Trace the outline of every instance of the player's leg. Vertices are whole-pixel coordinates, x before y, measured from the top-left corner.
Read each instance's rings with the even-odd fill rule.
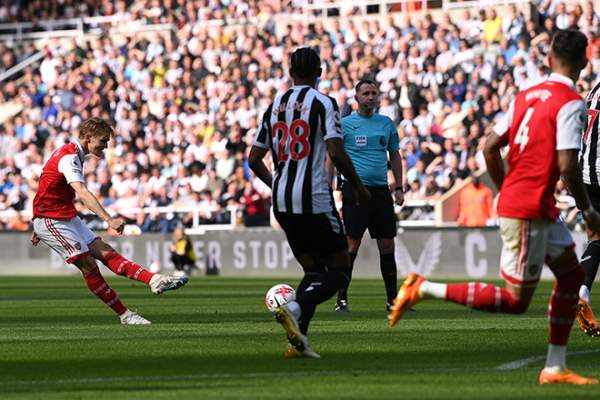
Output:
[[[159,274],[154,274],[133,261],[126,259],[113,248],[99,237],[95,237],[93,241],[89,244],[90,251],[93,257],[99,260],[109,268],[113,272],[118,275],[127,277],[127,278],[145,283],[149,286],[154,294],[159,295],[165,291],[178,289],[187,283],[188,279],[186,276],[176,277],[167,276]]]
[[[317,305],[331,298],[342,286],[348,282],[348,272],[350,264],[350,260],[347,250],[347,244],[341,221],[335,211],[331,213],[314,215],[298,215],[275,212],[275,217],[285,231],[288,241],[298,260],[305,270],[309,271],[320,262],[322,257],[327,267],[324,273],[314,275],[310,278],[304,279],[306,288],[297,292],[296,300],[278,308],[275,312],[276,319],[281,323],[286,332],[289,342],[294,348],[296,352],[308,357],[319,357],[311,350],[306,337],[306,331],[301,332],[298,320],[307,328],[313,315]]]
[[[580,328],[587,334],[591,336],[600,336],[600,328],[590,305],[590,294],[598,269],[600,262],[600,235],[586,228],[588,239],[587,246],[581,258],[581,264],[585,273],[585,278],[579,290],[579,295],[580,299],[578,305],[577,318]]]
[[[361,239],[354,238],[350,236],[347,237],[349,255],[350,259],[350,269],[348,275],[348,284],[343,286],[338,293],[335,309],[335,311],[342,312],[349,312],[350,310],[348,306],[348,289],[351,282],[354,265],[361,242]]]
[[[450,284],[431,282],[416,274],[411,273],[401,287],[390,314],[390,325],[394,325],[407,309],[424,299],[440,299],[464,305],[471,308],[491,312],[499,312],[517,314],[524,313],[528,307],[540,277],[545,255],[549,222],[541,220],[525,220],[501,218],[501,234],[503,241],[503,246],[501,260],[501,272],[507,283],[505,287],[501,287],[478,282]]]
[[[122,319],[127,316],[128,312],[127,308],[122,304],[117,295],[105,281],[97,267],[95,260],[92,256],[87,246],[87,238],[82,236],[74,218],[67,220],[56,220],[48,218],[34,218],[34,229],[41,241],[47,245],[54,251],[63,257],[66,262],[74,264],[79,268],[90,291],[117,313]],[[138,319],[144,319],[138,316]]]
[[[363,235],[366,230],[369,223],[371,206],[369,205],[366,206],[357,204],[353,188],[349,183],[345,182],[342,189],[342,212],[344,220],[344,225],[347,236],[348,248],[351,264],[349,274],[349,280],[348,284],[343,286],[338,293],[335,310],[342,312],[349,311],[348,304],[348,289],[351,282],[352,272],[354,266],[354,262],[357,256]]]
[[[540,375],[539,381],[543,384],[548,383],[562,383],[583,384],[598,383],[596,379],[582,377],[568,370],[566,363],[566,355],[568,339],[576,313],[576,307],[578,300],[578,290],[586,275],[577,259],[571,236],[564,224],[560,223],[553,223],[549,230],[547,263],[557,280],[551,296],[548,310],[549,324],[549,347],[545,366]]]

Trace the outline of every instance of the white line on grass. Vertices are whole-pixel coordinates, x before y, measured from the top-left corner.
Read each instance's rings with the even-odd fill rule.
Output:
[[[522,367],[533,362],[544,360],[546,357],[546,355],[539,355],[537,356],[533,356],[521,359],[506,363],[500,365],[495,368],[496,370],[505,371],[514,370]],[[589,350],[577,351],[568,353],[569,356],[585,354],[600,352],[600,349]]]

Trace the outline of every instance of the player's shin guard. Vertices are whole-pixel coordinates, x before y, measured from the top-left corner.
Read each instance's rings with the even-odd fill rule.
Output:
[[[347,302],[348,298],[348,290],[352,277],[352,273],[355,260],[357,256],[357,253],[354,253],[350,252],[349,255],[350,255],[351,263],[350,269],[348,271],[348,283],[346,284],[339,290],[337,298],[338,301],[342,300]]]
[[[519,314],[523,313],[527,310],[529,303],[525,301],[521,301],[514,296],[507,290],[498,286],[490,285],[484,283],[470,282],[471,283],[452,284],[448,284],[445,300],[468,306],[474,309],[491,312],[499,312],[515,314]]]
[[[380,254],[380,267],[381,273],[384,283],[386,289],[387,301],[388,304],[392,304],[397,295],[397,272],[395,258],[393,253],[391,254]]]
[[[548,316],[550,324],[550,332],[549,343],[555,345],[566,345],[576,313],[577,305],[579,297],[578,292],[580,286],[585,276],[583,268],[576,262],[571,268],[564,269],[559,276],[555,271],[557,278],[550,300],[548,311]],[[551,266],[551,270],[556,271],[557,270]]]
[[[588,288],[588,292],[591,291],[600,263],[600,240],[597,240],[589,242],[582,256],[581,261],[581,265],[585,272],[585,278],[583,284]],[[588,299],[583,299],[589,302],[589,297]]]
[[[127,309],[120,300],[118,296],[106,282],[97,267],[91,271],[83,274],[85,280],[90,291],[99,298],[119,315],[123,314]]]
[[[111,251],[104,257],[106,258],[100,260],[112,271],[116,274],[121,276],[125,276],[130,279],[149,284],[151,279],[154,275],[153,273],[145,269],[138,264],[125,258],[115,251]]]

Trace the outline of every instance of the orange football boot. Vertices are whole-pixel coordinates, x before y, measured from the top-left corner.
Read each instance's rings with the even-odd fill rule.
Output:
[[[389,326],[394,326],[402,316],[404,312],[416,304],[421,300],[421,296],[419,292],[419,289],[425,278],[413,272],[411,272],[404,281],[392,306],[388,319]]]
[[[555,373],[549,372],[542,368],[539,378],[539,384],[574,384],[578,385],[595,384],[599,383],[598,379],[586,377],[579,375],[574,372],[567,369],[560,372]]]
[[[600,328],[592,310],[589,304],[585,300],[580,299],[577,306],[577,319],[580,327],[582,331],[586,334],[590,336],[600,336]]]

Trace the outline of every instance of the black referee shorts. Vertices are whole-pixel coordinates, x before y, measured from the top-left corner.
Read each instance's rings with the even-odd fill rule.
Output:
[[[286,235],[289,244],[293,252],[296,256],[306,254],[315,254],[321,256],[325,256],[348,248],[347,241],[342,222],[336,209],[328,213],[312,214],[297,214],[275,211],[274,214],[276,219],[283,229]]]
[[[588,194],[591,202],[594,208],[598,211],[600,211],[600,186],[596,185],[593,185],[585,184],[585,187]]]
[[[344,223],[348,236],[354,239],[361,239],[364,233],[367,228],[372,239],[391,238],[395,237],[397,233],[397,218],[394,209],[394,203],[388,186],[366,186],[371,195],[371,199],[367,206],[357,204],[353,187],[346,181],[342,186],[343,203],[342,210]]]

